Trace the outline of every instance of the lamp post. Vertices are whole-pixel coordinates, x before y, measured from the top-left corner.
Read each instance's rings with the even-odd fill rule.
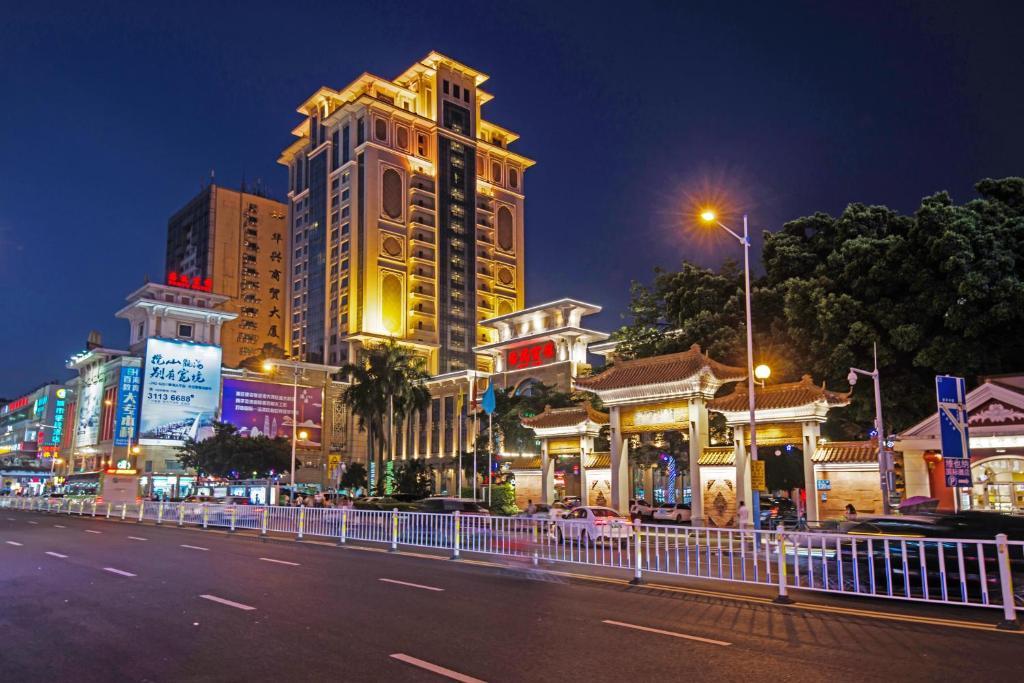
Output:
[[[263,370],[269,373],[280,367],[286,367],[292,370],[293,397],[292,404],[292,420],[290,482],[290,502],[294,503],[296,488],[296,455],[298,438],[308,439],[308,432],[299,432],[297,428],[297,397],[298,381],[300,374],[304,375],[307,370],[321,371],[330,375],[339,371],[341,367],[292,360],[278,359],[266,359],[262,365]],[[325,438],[322,433],[321,439]]]
[[[877,343],[873,347],[873,357],[874,367],[872,371],[851,367],[847,378],[851,387],[856,384],[859,375],[869,376],[873,379],[875,410],[875,429],[878,442],[878,451],[880,482],[882,496],[883,514],[891,514],[890,496],[891,492],[890,482],[891,460],[885,448],[885,437],[882,416],[882,407],[880,389],[880,378],[877,361]]]
[[[750,447],[750,461],[758,461],[756,437],[755,404],[755,374],[753,361],[750,274],[749,254],[750,244],[747,213],[743,215],[743,232],[742,237],[720,221],[715,211],[706,208],[699,217],[706,223],[715,225],[729,233],[744,247],[744,267],[746,334],[748,381]],[[755,528],[760,528],[760,500],[759,491],[752,489],[751,514]],[[745,494],[747,463],[736,463],[738,496]]]

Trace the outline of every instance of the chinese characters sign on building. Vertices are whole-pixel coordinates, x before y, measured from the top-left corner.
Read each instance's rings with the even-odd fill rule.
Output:
[[[200,440],[212,434],[212,425],[218,405],[221,367],[221,347],[186,343],[149,337],[146,350],[138,443],[145,445],[180,445],[187,437]]]
[[[222,421],[235,425],[244,436],[286,437],[291,440],[293,412],[293,386],[271,383],[255,382],[229,378],[224,380],[223,387]],[[299,433],[306,432],[308,438],[299,440],[304,445],[317,448],[321,442],[322,420],[322,389],[300,386],[297,390],[298,403],[295,412],[297,416]]]
[[[55,393],[55,404],[53,420],[53,426],[50,435],[49,444],[56,446],[60,444],[63,436],[66,413],[66,400],[67,390],[63,387],[57,389]]]
[[[508,370],[516,370],[539,366],[553,362],[556,358],[556,351],[554,342],[549,340],[506,350],[506,366]]]
[[[117,401],[117,409],[114,440],[114,445],[124,447],[131,445],[136,433],[141,382],[141,368],[135,367],[121,367]]]
[[[190,279],[187,275],[177,273],[172,271],[167,275],[167,284],[170,286],[206,292],[212,292],[212,278],[206,278],[194,277]]]

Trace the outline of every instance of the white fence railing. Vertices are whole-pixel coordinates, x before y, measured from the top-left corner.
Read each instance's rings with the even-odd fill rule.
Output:
[[[510,517],[348,509],[158,502],[112,505],[88,500],[0,497],[0,507],[173,525],[212,527],[333,539],[342,544],[352,541],[443,549],[458,557],[462,551],[519,558],[527,562],[550,561],[613,568],[630,572],[637,583],[648,573],[776,586],[780,601],[788,600],[788,591],[794,589],[941,604],[1001,608],[1007,628],[1017,624],[1016,612],[1024,603],[1024,541],[1009,541],[1001,534],[992,540],[879,536],[783,531],[762,531],[654,525],[612,520],[607,523],[538,520]]]

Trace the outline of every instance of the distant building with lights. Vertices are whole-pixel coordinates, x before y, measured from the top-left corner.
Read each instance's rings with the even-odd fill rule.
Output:
[[[482,118],[481,107],[493,97],[479,87],[488,79],[483,73],[434,51],[392,80],[365,73],[340,90],[322,86],[297,108],[302,119],[292,132],[297,139],[282,152],[279,162],[289,168],[289,220],[294,256],[288,283],[291,299],[290,347],[300,360],[338,364],[355,358],[360,346],[393,336],[421,351],[432,375],[491,369],[489,357],[476,354],[473,347],[495,341],[494,330],[482,324],[485,319],[512,313],[524,306],[524,172],[535,162],[508,149],[519,136]]]
[[[223,309],[237,314],[237,319],[226,322],[221,337],[224,365],[237,368],[240,361],[259,354],[265,344],[273,344],[288,351],[289,291],[291,254],[286,205],[257,193],[232,190],[211,183],[168,220],[165,270],[167,284],[226,296]]]

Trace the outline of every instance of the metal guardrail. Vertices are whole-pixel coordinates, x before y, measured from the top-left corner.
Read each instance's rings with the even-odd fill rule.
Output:
[[[775,586],[779,602],[788,602],[790,589],[929,603],[1003,609],[1003,628],[1017,627],[1017,610],[1024,607],[1024,542],[1007,540],[1002,533],[992,540],[881,536],[785,531],[763,531],[655,525],[612,520],[604,523],[491,516],[367,510],[346,508],[318,508],[145,501],[137,504],[108,504],[88,500],[0,497],[0,509],[15,509],[173,525],[211,527],[295,535],[299,541],[307,536],[334,539],[341,545],[353,540],[385,544],[392,550],[407,546],[448,550],[455,559],[464,551],[518,558],[526,562],[562,562],[630,571],[634,583],[642,583],[645,575],[656,574]]]

